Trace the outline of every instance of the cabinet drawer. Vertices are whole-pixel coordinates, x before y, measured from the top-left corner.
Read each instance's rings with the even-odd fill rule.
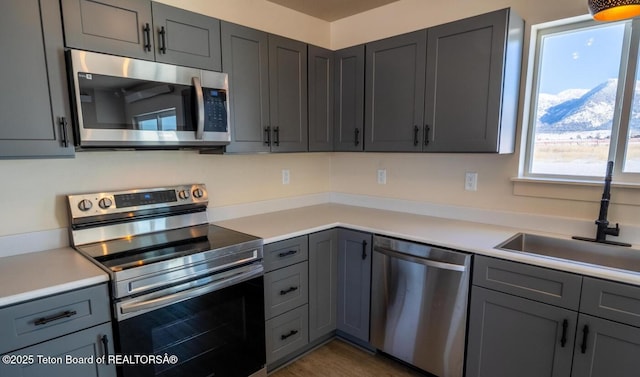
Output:
[[[495,290],[574,310],[578,310],[582,281],[581,276],[554,270],[492,258],[476,256],[474,268],[473,284]]]
[[[115,364],[99,363],[82,363],[71,360],[67,361],[69,357],[79,360],[91,358],[95,360],[106,355],[113,355],[114,351],[112,331],[110,322],[90,328],[9,353],[13,355],[28,358],[33,357],[34,362],[13,364],[7,363],[0,363],[0,376],[9,377],[44,376],[87,377],[116,377],[116,371]],[[51,361],[48,364],[44,362],[38,362],[38,357]]]
[[[14,350],[96,325],[110,321],[109,297],[106,284],[100,285],[60,294],[0,309],[0,353]]]
[[[267,321],[265,326],[266,336],[267,365],[275,361],[292,353],[307,345],[308,341],[308,306],[304,305]]]
[[[583,288],[580,309],[581,312],[608,319],[640,327],[640,287],[598,279],[585,277],[583,284]]]
[[[290,310],[308,303],[308,262],[303,262],[265,274],[264,282],[265,290],[265,318],[269,319]]]
[[[307,235],[298,237],[274,243],[264,245],[264,257],[263,264],[266,272],[267,272],[281,268],[304,261],[308,259],[308,246]]]

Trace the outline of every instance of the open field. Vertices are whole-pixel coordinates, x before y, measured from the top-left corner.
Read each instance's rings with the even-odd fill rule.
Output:
[[[544,140],[536,141],[534,152],[534,162],[532,168],[532,173],[545,173],[571,175],[583,175],[604,176],[609,150],[609,139],[584,139],[582,140]],[[626,155],[625,172],[640,172],[640,140],[631,138]]]

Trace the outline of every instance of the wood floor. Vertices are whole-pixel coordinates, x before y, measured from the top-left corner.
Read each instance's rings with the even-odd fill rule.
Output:
[[[381,355],[373,355],[335,338],[330,342],[299,359],[293,363],[269,375],[269,377],[384,377],[425,377],[418,372]]]

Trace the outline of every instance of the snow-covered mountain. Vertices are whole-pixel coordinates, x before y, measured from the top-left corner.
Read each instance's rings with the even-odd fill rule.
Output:
[[[617,89],[617,79],[611,79],[590,90],[570,90],[554,95],[544,94],[538,104],[538,131],[551,133],[602,130],[611,128]]]

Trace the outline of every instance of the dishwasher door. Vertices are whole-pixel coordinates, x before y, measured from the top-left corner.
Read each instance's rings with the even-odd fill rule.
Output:
[[[471,255],[460,252],[435,248],[427,245],[376,236],[374,240],[374,248],[372,264],[371,329],[371,342],[377,349],[435,375],[441,377],[462,377],[463,373]]]

